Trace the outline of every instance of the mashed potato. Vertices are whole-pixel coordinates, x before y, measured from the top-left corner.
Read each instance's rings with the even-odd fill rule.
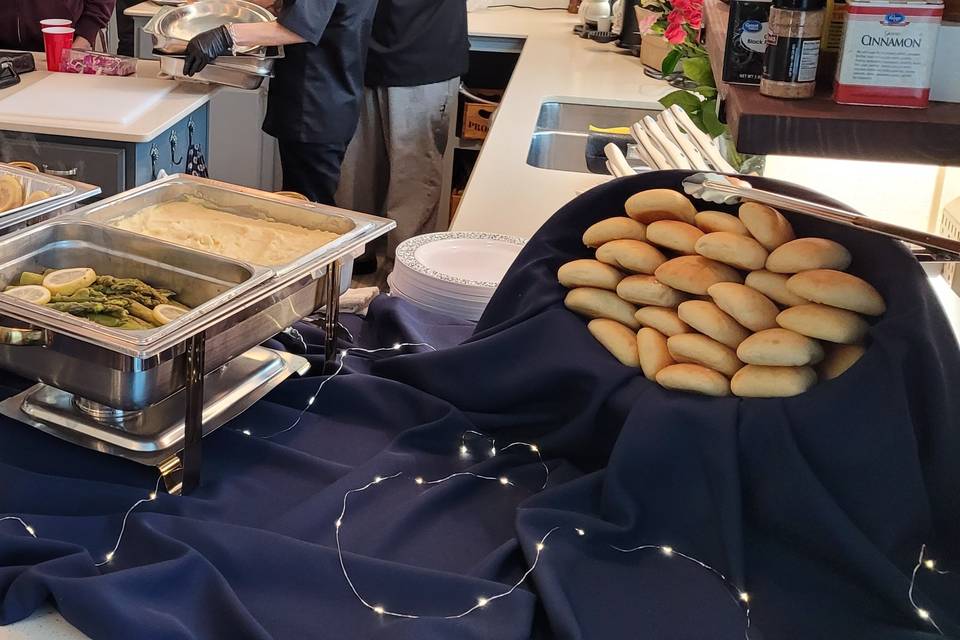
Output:
[[[339,235],[330,231],[314,230],[279,222],[249,218],[208,208],[195,201],[173,202],[150,206],[127,218],[114,222],[113,226],[122,229],[262,266],[271,267],[288,263],[336,239]]]

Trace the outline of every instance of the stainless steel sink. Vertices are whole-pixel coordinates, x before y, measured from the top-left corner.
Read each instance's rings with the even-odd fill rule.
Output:
[[[659,110],[603,105],[592,105],[555,101],[549,101],[542,104],[528,154],[527,164],[540,168],[581,173],[608,173],[601,162],[590,163],[596,170],[592,172],[587,160],[588,133],[590,125],[603,128],[628,126],[647,115],[656,116]],[[650,170],[641,159],[632,158],[628,148],[627,153],[628,162],[636,169],[641,171]]]

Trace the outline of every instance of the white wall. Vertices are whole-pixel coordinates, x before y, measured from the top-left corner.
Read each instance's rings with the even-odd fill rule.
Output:
[[[792,182],[821,192],[853,207],[864,214],[899,225],[927,231],[935,228],[942,207],[941,186],[942,169],[938,166],[825,159],[804,157],[768,156],[764,175]],[[960,169],[951,169],[950,193],[960,197]]]

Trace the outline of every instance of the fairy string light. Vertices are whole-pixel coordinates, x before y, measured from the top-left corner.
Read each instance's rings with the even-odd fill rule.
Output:
[[[467,445],[467,436],[473,436],[484,440],[489,443],[489,455],[492,457],[516,447],[523,447],[536,456],[540,465],[544,470],[544,480],[540,490],[545,489],[548,483],[550,475],[550,470],[543,458],[539,448],[536,444],[525,442],[512,442],[498,450],[495,439],[478,431],[472,430],[466,430],[461,434],[459,450],[461,458],[470,458],[470,449]]]
[[[314,392],[308,399],[306,404],[289,426],[267,435],[254,434],[250,429],[243,429],[240,433],[262,439],[272,439],[295,429],[302,421],[316,401],[325,386],[343,371],[346,357],[355,356],[359,354],[374,354],[388,352],[397,352],[408,348],[425,347],[432,351],[436,351],[436,347],[424,342],[416,343],[396,343],[389,347],[371,349],[356,347],[347,348],[338,352],[338,357],[337,367],[334,372],[322,380]]]
[[[720,580],[727,589],[735,603],[743,608],[745,616],[745,626],[744,637],[749,640],[749,632],[751,623],[750,610],[750,597],[748,593],[740,588],[730,580],[720,571],[714,567],[696,558],[681,552],[668,545],[653,545],[647,544],[629,548],[623,548],[613,545],[609,545],[612,549],[624,553],[630,553],[646,551],[656,551],[669,558],[678,557],[699,566],[712,574]]]
[[[35,529],[21,518],[16,516],[5,516],[0,518],[0,522],[5,521],[14,521],[19,523],[24,529],[28,534],[37,539]]]
[[[919,618],[930,625],[942,636],[945,634],[933,618],[929,610],[922,607],[915,600],[914,592],[919,572],[921,568],[931,571],[940,575],[947,575],[949,571],[938,570],[935,560],[925,557],[926,551],[926,544],[922,544],[920,550],[918,559],[911,573],[911,577],[908,592],[908,598],[915,611]]]
[[[156,500],[159,492],[160,484],[162,480],[162,475],[158,479],[153,491],[145,498],[139,500],[132,505],[126,512],[122,520],[121,528],[115,544],[111,550],[105,554],[103,561],[95,564],[98,567],[104,566],[112,561],[123,539],[128,519],[135,509],[141,505]]]

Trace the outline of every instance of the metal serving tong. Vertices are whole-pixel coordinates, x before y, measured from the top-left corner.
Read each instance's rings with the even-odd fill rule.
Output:
[[[895,225],[835,208],[754,188],[742,179],[708,173],[697,173],[683,180],[684,191],[693,197],[720,204],[734,204],[744,201],[751,201],[828,221],[899,240],[909,244],[918,261],[937,263],[960,262],[960,241]]]

